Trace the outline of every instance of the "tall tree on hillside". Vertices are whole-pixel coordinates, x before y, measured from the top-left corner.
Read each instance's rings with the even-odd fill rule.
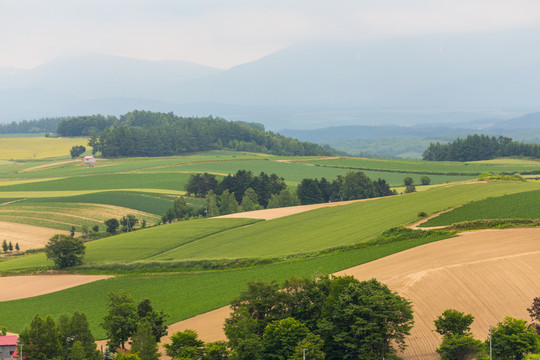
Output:
[[[85,246],[82,240],[65,235],[57,234],[50,238],[49,241],[45,247],[45,251],[47,258],[53,260],[56,266],[61,269],[82,264],[85,253]]]
[[[113,291],[107,295],[108,301],[107,309],[108,311],[101,324],[101,325],[106,331],[107,336],[110,340],[108,341],[108,345],[113,352],[119,347],[125,350],[125,344],[132,335],[136,329],[138,320],[137,313],[137,309],[133,298],[125,292],[119,292]]]
[[[218,203],[218,199],[217,197],[211,189],[207,194],[206,199],[206,210],[205,208],[206,213],[206,217],[214,217],[220,215]]]

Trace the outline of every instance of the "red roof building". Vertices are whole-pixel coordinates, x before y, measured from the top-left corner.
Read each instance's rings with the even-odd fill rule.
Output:
[[[7,359],[11,360],[12,358],[12,354],[16,351],[18,338],[15,334],[10,336],[0,336],[0,359],[5,360],[3,359]]]

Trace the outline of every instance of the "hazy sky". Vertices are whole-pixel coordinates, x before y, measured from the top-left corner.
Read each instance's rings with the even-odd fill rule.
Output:
[[[304,42],[365,40],[411,34],[485,32],[511,28],[540,27],[540,0],[275,0],[0,0],[0,66],[32,67],[56,57],[82,54],[92,52],[156,60],[177,59],[218,67],[226,68],[253,60],[285,47]]]

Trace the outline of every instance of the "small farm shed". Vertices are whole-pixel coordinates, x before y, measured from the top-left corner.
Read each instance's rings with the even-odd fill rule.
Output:
[[[90,156],[84,156],[83,161],[85,163],[89,163],[87,164],[93,163],[97,162],[96,161],[95,157],[92,155],[88,155]]]
[[[15,351],[17,347],[17,344],[18,338],[15,334],[11,336],[0,336],[0,359],[2,360],[7,359],[11,360],[12,359],[12,355]]]

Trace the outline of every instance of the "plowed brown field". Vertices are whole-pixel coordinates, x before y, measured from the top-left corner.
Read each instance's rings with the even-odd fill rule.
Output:
[[[415,325],[407,342],[409,346],[404,354],[404,358],[417,360],[438,359],[435,350],[440,343],[440,336],[434,332],[433,320],[445,310],[451,308],[473,314],[476,320],[472,327],[473,333],[480,339],[485,339],[488,333],[489,325],[495,325],[506,316],[518,317],[529,320],[526,308],[530,306],[534,297],[540,296],[540,229],[510,229],[506,230],[491,230],[463,233],[458,237],[421,246],[337,273],[352,275],[362,280],[373,278],[385,283],[393,290],[412,301],[415,314]],[[204,341],[213,341],[225,338],[222,329],[224,320],[229,314],[228,308],[223,308],[171,325],[170,333],[188,328],[195,329]]]
[[[0,288],[5,290],[9,288],[9,291],[4,291],[0,292],[0,301],[4,301],[20,299],[46,294],[62,290],[95,281],[112,277],[113,276],[103,275],[96,276],[90,275],[35,275],[31,276],[20,276],[0,277]]]

